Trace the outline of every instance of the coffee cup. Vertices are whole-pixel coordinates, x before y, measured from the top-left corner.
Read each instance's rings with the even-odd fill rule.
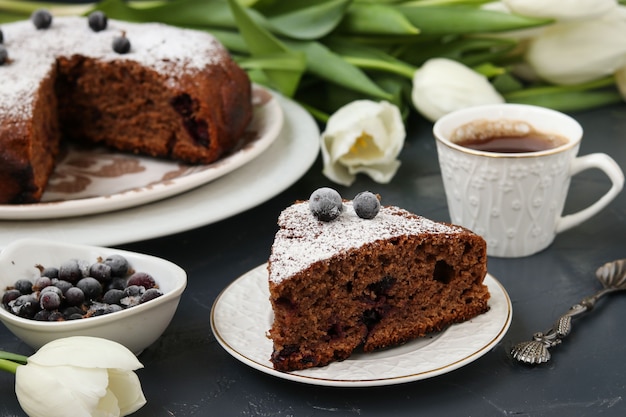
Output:
[[[584,130],[575,119],[558,111],[536,106],[516,104],[498,104],[472,107],[450,113],[437,120],[433,128],[447,202],[452,223],[461,225],[484,237],[487,243],[487,255],[499,257],[524,257],[548,248],[557,234],[580,224],[597,214],[617,196],[624,186],[624,174],[616,162],[608,155],[600,152],[577,157]],[[611,187],[604,195],[584,209],[568,215],[562,215],[572,176],[593,167],[605,173],[611,182]]]

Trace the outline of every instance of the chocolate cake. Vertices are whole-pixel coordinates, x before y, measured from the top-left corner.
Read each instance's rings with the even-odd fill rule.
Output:
[[[347,358],[357,350],[366,352],[391,347],[445,328],[451,324],[465,321],[487,311],[490,294],[483,282],[487,269],[486,243],[481,237],[462,227],[432,221],[392,206],[380,207],[380,211],[371,219],[359,217],[355,212],[352,201],[343,201],[339,216],[331,221],[320,221],[312,212],[307,201],[300,201],[285,209],[279,217],[279,225],[268,264],[270,297],[275,319],[268,335],[273,341],[272,363],[276,370],[289,371],[321,366]]]
[[[29,203],[39,201],[54,165],[61,138],[93,144],[100,144],[124,151],[206,165],[217,160],[237,144],[252,117],[251,86],[246,73],[231,59],[226,49],[212,36],[204,32],[183,29],[155,23],[141,24],[110,20],[104,30],[92,30],[84,17],[54,17],[50,27],[37,29],[31,20],[3,24],[4,46],[9,58],[0,67],[0,203]],[[113,46],[115,38],[125,39],[130,47],[128,51]]]

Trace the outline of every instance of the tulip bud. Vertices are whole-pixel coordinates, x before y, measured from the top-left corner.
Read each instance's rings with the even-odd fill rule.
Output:
[[[566,20],[590,19],[604,15],[614,10],[618,5],[618,0],[502,0],[502,2],[514,13],[526,16],[540,18],[549,18],[561,21]]]
[[[115,342],[101,338],[76,336],[54,340],[45,345],[29,358],[26,365],[17,367],[15,391],[20,404],[29,417],[61,417],[74,416],[78,417],[105,416],[123,416],[133,413],[144,405],[146,401],[141,389],[140,381],[133,371],[143,366],[132,353],[123,346]]]
[[[328,120],[325,131],[321,134],[321,149],[324,165],[323,173],[331,180],[340,184],[349,185],[355,180],[356,173],[365,173],[379,183],[388,183],[395,174],[400,164],[396,159],[403,146],[406,133],[398,107],[386,101],[378,102],[367,100],[356,100],[344,106],[335,112]]]
[[[503,98],[490,83],[487,78],[458,62],[444,58],[434,58],[425,62],[421,68],[415,72],[413,79],[412,100],[415,107],[422,115],[432,121],[436,120],[446,114],[459,109],[485,104],[492,104],[505,102]]]
[[[552,83],[561,85],[582,83],[610,75],[626,64],[626,8],[620,6],[617,13],[613,13],[594,19],[583,21],[575,21],[558,23],[548,28],[541,34],[529,42],[526,57],[527,61],[541,78]]]

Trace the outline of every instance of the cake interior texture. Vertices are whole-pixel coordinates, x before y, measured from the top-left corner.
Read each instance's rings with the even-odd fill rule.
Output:
[[[489,290],[483,283],[486,272],[486,245],[482,238],[465,229],[441,224],[441,228],[430,224],[421,232],[398,231],[380,239],[373,237],[365,243],[346,249],[314,262],[287,277],[272,277],[272,268],[280,268],[280,248],[276,248],[270,261],[270,296],[274,314],[274,322],[269,334],[274,346],[271,360],[276,370],[289,371],[327,365],[334,361],[346,359],[357,350],[368,352],[398,345],[433,332],[441,331],[451,324],[465,321],[488,310]],[[303,238],[302,230],[284,221],[277,238],[290,244]],[[400,216],[401,222],[420,223],[428,221],[395,208],[383,208],[383,216]],[[345,229],[339,218],[336,224],[311,221],[305,228],[318,228],[312,234],[318,238],[328,232],[322,229]],[[349,231],[335,230],[331,234],[351,239]],[[314,243],[310,243],[311,252],[315,252]],[[348,212],[341,217],[351,216]]]
[[[0,145],[0,204],[34,203],[39,201],[55,165],[61,141],[66,139],[77,143],[103,145],[117,150],[196,164],[206,164],[216,161],[239,144],[252,117],[251,84],[247,74],[233,61],[224,47],[210,34],[155,23],[141,24],[110,20],[106,31],[94,32],[88,26],[84,17],[60,17],[54,19],[50,28],[38,31],[29,20],[3,25],[4,43],[10,54],[10,61],[0,66]],[[111,40],[123,33],[133,44],[129,53],[119,54],[112,49]]]

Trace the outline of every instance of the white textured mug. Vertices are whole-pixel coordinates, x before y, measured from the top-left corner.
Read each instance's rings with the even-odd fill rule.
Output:
[[[565,114],[542,107],[513,104],[495,104],[468,108],[445,115],[436,122],[433,128],[448,206],[452,222],[466,227],[485,238],[488,255],[499,257],[519,257],[531,255],[548,247],[557,234],[580,224],[596,214],[610,203],[624,187],[624,174],[616,162],[606,154],[598,153],[577,157],[583,130],[578,122]],[[556,135],[563,138],[564,143],[550,149],[532,152],[507,153],[476,150],[457,144],[470,139],[478,140],[492,136],[515,133],[530,128],[547,135]],[[562,216],[571,177],[584,170],[592,168],[601,169],[610,179],[612,186],[601,198],[586,208],[569,215]]]

